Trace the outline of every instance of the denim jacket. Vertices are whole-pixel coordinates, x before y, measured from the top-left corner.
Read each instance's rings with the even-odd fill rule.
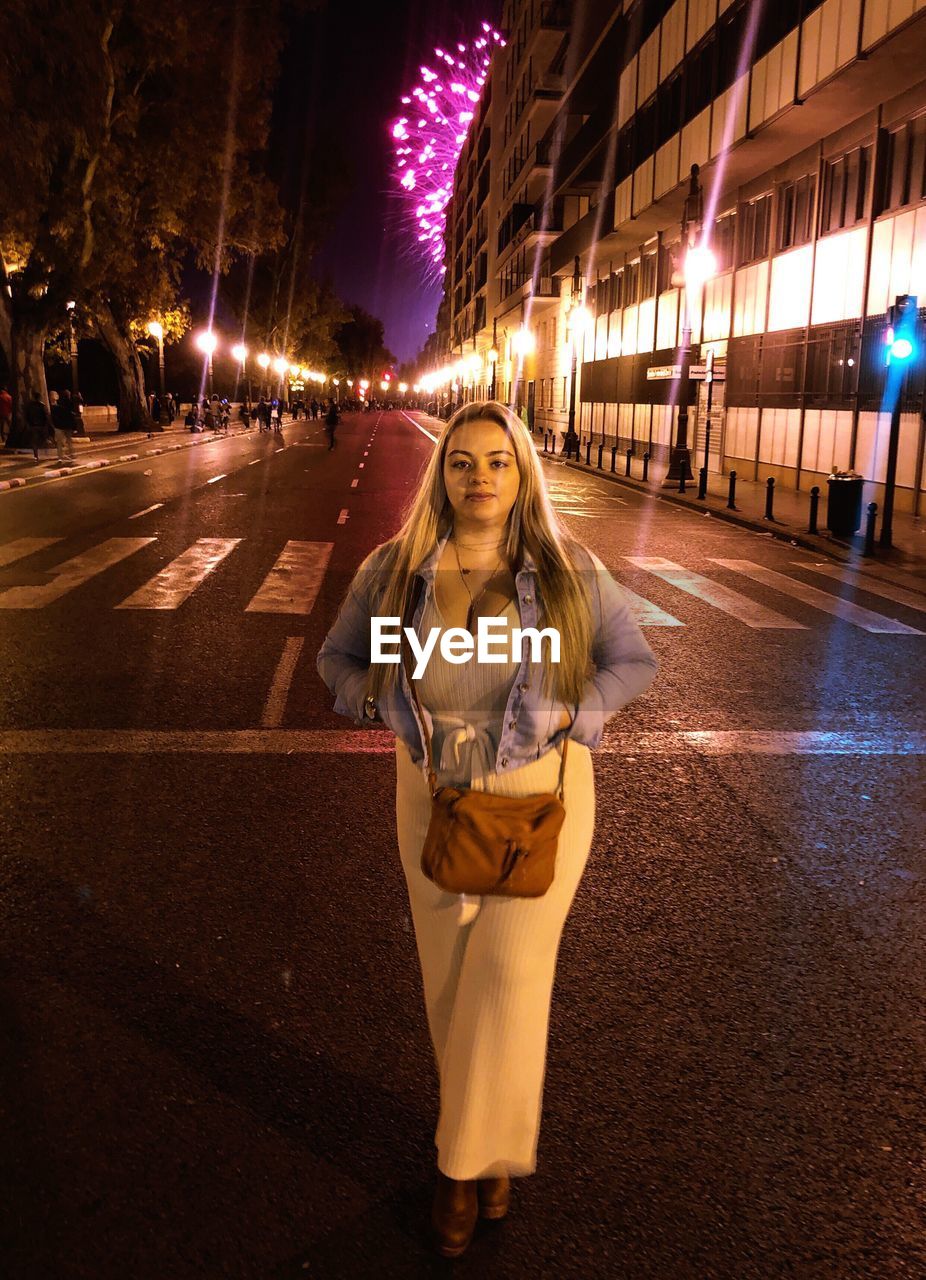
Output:
[[[543,690],[544,664],[530,661],[530,645],[524,644],[521,664],[511,688],[496,753],[496,772],[505,773],[541,757],[565,736],[590,748],[599,746],[606,721],[651,685],[658,664],[630,611],[620,588],[600,561],[588,552],[593,629],[592,660],[594,669],[577,707],[549,698]],[[370,621],[374,611],[372,594],[380,548],[376,549],[358,569],[341,609],[317,656],[317,669],[324,683],[335,696],[335,711],[369,727],[371,722],[362,716],[370,669]],[[399,665],[397,681],[377,699],[378,716],[407,746],[415,763],[424,763],[424,735],[404,666]],[[515,578],[521,628],[538,627],[540,613],[536,567],[527,553]],[[433,592],[436,567],[447,540],[445,536],[417,572],[423,583],[411,625],[418,631],[424,609]],[[567,731],[556,727],[565,708],[573,718]],[[433,728],[427,709],[423,709],[429,733]]]

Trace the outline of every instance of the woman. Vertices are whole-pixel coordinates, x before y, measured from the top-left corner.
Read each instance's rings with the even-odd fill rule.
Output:
[[[590,850],[594,818],[594,782],[589,749],[599,744],[606,719],[650,686],[657,664],[608,571],[560,528],[549,501],[540,463],[524,426],[505,406],[492,402],[466,405],[447,422],[401,530],[363,563],[318,657],[318,671],[336,698],[335,710],[359,721],[382,721],[396,733],[398,839],[416,935],[429,1025],[440,1081],[440,1115],[436,1135],[438,1174],[432,1221],[441,1254],[458,1257],[471,1240],[477,1217],[502,1218],[508,1210],[510,1175],[525,1176],[535,1169],[550,1003],[559,939]],[[431,810],[422,728],[430,734],[439,785],[455,784],[515,797],[554,792],[558,783],[563,739],[569,737],[564,786],[566,817],[559,839],[554,882],[543,898],[467,897],[445,893],[421,873],[420,858]],[[370,622],[374,615],[400,619],[422,638],[434,627],[476,630],[479,618],[503,619],[494,627],[554,627],[560,635],[560,663],[536,661],[528,646],[514,660],[449,665],[437,647],[416,685],[423,727],[404,665],[371,664]]]

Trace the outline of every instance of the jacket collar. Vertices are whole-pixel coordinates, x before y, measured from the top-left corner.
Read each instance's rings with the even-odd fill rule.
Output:
[[[431,552],[417,569],[417,575],[432,586],[436,569],[442,554],[449,540],[449,532],[440,538]],[[536,571],[536,565],[530,553],[525,550],[521,567],[518,573],[527,572],[532,573]]]

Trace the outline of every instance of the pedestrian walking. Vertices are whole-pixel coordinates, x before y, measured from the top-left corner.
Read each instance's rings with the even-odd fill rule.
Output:
[[[73,438],[76,427],[75,419],[76,415],[69,392],[65,390],[60,393],[58,401],[51,409],[51,419],[57,451],[57,459],[59,463],[75,461]]]
[[[558,944],[591,847],[595,802],[591,750],[600,743],[605,722],[651,684],[657,665],[621,591],[602,564],[559,526],[530,436],[512,412],[498,403],[463,406],[443,429],[402,529],[364,561],[317,658],[318,673],[336,698],[335,710],[360,722],[381,721],[396,734],[397,833],[420,960],[427,1017],[441,1088],[436,1138],[438,1175],[431,1219],[437,1246],[445,1257],[463,1253],[479,1217],[502,1218],[508,1210],[511,1178],[535,1170],[550,1006]],[[559,663],[545,662],[522,640],[504,661],[451,665],[436,646],[423,672],[411,673],[409,645],[400,665],[373,663],[371,624],[374,616],[407,619],[420,641],[434,627],[475,629],[491,617],[495,638],[519,627],[554,628],[560,635]],[[553,837],[554,873],[550,885],[532,884],[539,896],[518,896],[518,867],[535,866],[531,838],[510,824],[539,802],[563,824]],[[467,804],[468,815],[497,810],[499,797],[509,798],[492,834],[477,823],[479,859],[505,857],[508,867],[486,888],[454,834],[453,805]],[[434,858],[453,849],[456,861],[443,867]]]
[[[274,433],[281,433],[282,429],[282,417],[283,409],[281,404],[278,400],[274,400],[272,408],[272,422]]]
[[[5,384],[0,387],[0,443],[6,443],[12,427],[13,401],[7,386]]]
[[[319,418],[320,406],[318,401],[314,396],[310,403],[311,416],[312,420],[316,420]]]
[[[325,431],[329,442],[328,447],[330,452],[335,446],[335,433],[340,421],[337,404],[332,400],[326,402],[325,420]]]
[[[25,419],[28,444],[33,451],[35,460],[39,462],[39,449],[46,447],[53,435],[53,429],[48,409],[39,391],[35,390],[25,410]]]

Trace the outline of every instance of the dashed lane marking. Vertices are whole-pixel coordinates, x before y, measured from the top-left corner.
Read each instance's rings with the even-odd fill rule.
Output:
[[[282,722],[293,675],[304,644],[305,636],[287,637],[285,642],[283,652],[277,666],[262,715],[261,723],[264,728],[273,728],[279,726]]]
[[[821,610],[872,633],[922,635],[921,631],[897,620],[890,618],[748,560],[717,558],[710,558],[712,562],[810,606]]]
[[[337,524],[342,525],[346,523],[349,517],[349,509],[345,508],[341,510],[337,519]]]
[[[153,537],[134,538],[112,538],[54,567],[50,572],[51,580],[42,584],[12,587],[0,593],[0,608],[8,609],[37,608],[43,607],[57,600],[72,589],[81,585],[97,574],[111,567],[154,541]]]
[[[270,728],[235,730],[81,730],[33,729],[0,731],[0,753],[5,755],[178,754],[393,754],[396,740],[389,731],[287,730]],[[873,733],[830,731],[776,731],[763,730],[697,731],[691,730],[610,734],[594,754],[618,756],[710,755],[715,756],[760,755],[784,756],[799,755],[926,756],[926,733],[920,731]]]
[[[202,538],[168,564],[142,587],[116,607],[122,609],[155,609],[166,610],[175,609],[185,602],[193,592],[239,543],[242,539],[216,539]]]
[[[330,542],[289,541],[245,611],[250,612],[306,615],[310,613],[324,577],[334,544]]]
[[[227,473],[223,473],[208,479],[206,483],[211,484],[215,483],[226,477]]]
[[[359,483],[359,479],[356,478],[351,481],[351,488],[357,488],[357,487]]]
[[[139,518],[163,507],[164,503],[160,502],[152,505],[134,514],[128,518],[133,520]]]

